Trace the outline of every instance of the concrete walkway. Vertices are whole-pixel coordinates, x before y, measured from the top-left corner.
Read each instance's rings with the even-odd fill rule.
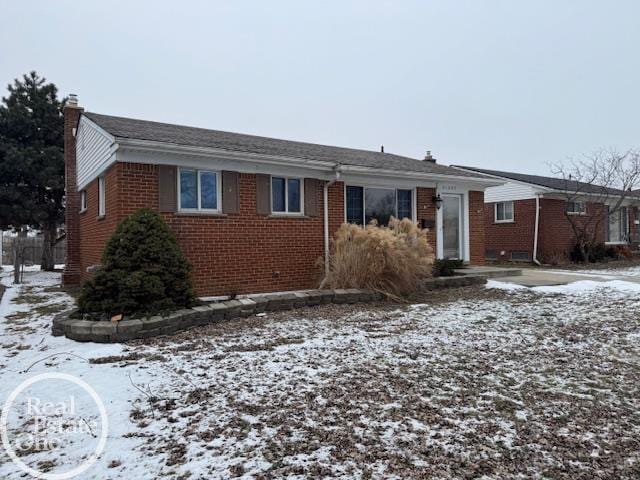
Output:
[[[521,275],[500,277],[499,281],[520,285],[528,287],[563,285],[579,281],[589,280],[599,282],[605,282],[615,280],[621,280],[634,283],[640,283],[640,275],[628,275],[625,268],[618,271],[607,270],[602,272],[594,271],[583,271],[557,270],[529,268],[522,268]]]
[[[522,269],[518,268],[490,266],[465,266],[464,268],[458,269],[455,272],[461,275],[481,275],[487,278],[516,277],[522,274]]]

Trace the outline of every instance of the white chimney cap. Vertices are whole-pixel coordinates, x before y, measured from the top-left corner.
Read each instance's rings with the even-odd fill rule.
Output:
[[[74,93],[70,94],[69,95],[67,102],[67,105],[77,107],[78,105],[78,98],[77,94],[72,94]]]

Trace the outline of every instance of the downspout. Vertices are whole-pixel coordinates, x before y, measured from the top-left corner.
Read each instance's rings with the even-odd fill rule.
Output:
[[[330,267],[329,263],[330,257],[329,228],[328,188],[340,179],[340,164],[337,164],[334,168],[335,177],[324,184],[323,193],[324,223],[324,258],[325,274],[320,286],[321,289],[326,282],[329,274]]]
[[[541,262],[537,259],[538,245],[539,219],[540,213],[539,215],[540,207],[540,194],[537,193],[535,198],[536,202],[535,220],[534,231],[533,257],[533,261],[536,265],[541,266]]]

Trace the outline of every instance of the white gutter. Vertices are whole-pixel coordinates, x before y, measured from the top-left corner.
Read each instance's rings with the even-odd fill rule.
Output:
[[[260,163],[287,166],[294,166],[326,171],[335,168],[335,163],[331,162],[284,156],[260,154],[247,152],[237,152],[209,147],[196,147],[145,140],[130,139],[119,137],[115,139],[120,148],[159,153],[169,153],[208,157],[214,156],[219,159],[254,161]],[[423,172],[387,169],[356,165],[341,165],[342,172],[348,172],[386,177],[405,178],[415,180],[428,180],[473,183],[487,187],[500,185],[504,182],[498,182],[484,175],[475,173],[479,176],[471,176],[455,175],[431,172]]]
[[[340,179],[341,169],[341,164],[334,165],[335,178],[327,182],[325,182],[323,190],[324,228],[324,257],[325,275],[319,287],[322,288],[327,280],[329,274],[330,268],[329,262],[330,258],[329,228],[328,190],[330,186],[331,186]]]
[[[534,230],[533,258],[533,262],[539,266],[541,266],[540,262],[537,258],[538,242],[539,222],[540,198],[540,194],[536,192],[536,196],[535,198],[536,202],[536,206]]]
[[[360,173],[387,177],[406,178],[414,180],[418,179],[431,180],[431,181],[473,183],[487,187],[494,186],[499,186],[503,184],[503,181],[496,181],[490,178],[485,178],[480,174],[476,177],[470,176],[456,175],[410,171],[395,170],[353,165],[342,165],[342,171],[346,173]]]

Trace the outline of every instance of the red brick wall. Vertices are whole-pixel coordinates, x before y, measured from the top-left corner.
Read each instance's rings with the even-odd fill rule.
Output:
[[[176,213],[162,215],[176,236],[185,255],[193,266],[193,277],[198,295],[204,296],[291,290],[316,287],[322,275],[321,261],[324,251],[322,184],[318,184],[316,194],[319,216],[310,218],[282,218],[261,216],[256,213],[256,177],[252,174],[239,174],[240,213],[220,216]],[[87,188],[87,210],[80,215],[81,255],[81,269],[83,281],[90,277],[87,268],[99,264],[104,247],[120,220],[142,207],[158,209],[158,168],[154,165],[115,163],[106,173],[106,212],[103,218],[98,219],[98,179],[94,180]],[[470,197],[471,263],[482,263],[484,248],[483,219],[480,213],[483,197],[483,192],[471,192]],[[344,183],[337,182],[329,188],[329,224],[331,237],[344,221]],[[432,198],[435,193],[433,189],[417,188],[417,218],[435,221],[436,211]],[[435,227],[428,235],[435,251]]]
[[[474,265],[480,265],[484,264],[485,258],[485,217],[484,192],[480,191],[469,191],[469,228],[470,250],[470,263]]]
[[[434,251],[434,255],[437,251],[436,246],[436,238],[437,238],[435,225],[436,215],[436,208],[433,200],[436,190],[432,188],[416,188],[417,218],[418,225],[422,225],[422,219],[432,221],[434,226],[428,231],[427,236],[428,240]]]
[[[495,223],[494,214],[495,203],[485,203],[486,239],[486,250],[497,252],[505,251],[506,255],[499,260],[510,260],[512,251],[529,251],[529,257],[533,260],[533,249],[535,225],[535,199],[514,201],[514,223]],[[575,244],[575,236],[571,225],[564,212],[566,204],[565,200],[541,198],[540,203],[540,212],[537,256],[541,261],[557,255],[567,256]],[[600,204],[588,203],[586,219],[593,216],[602,215],[604,210]],[[606,221],[604,216],[598,227],[598,241],[605,241]],[[576,217],[579,221],[582,217]]]
[[[140,208],[153,208],[157,211],[158,203],[158,177],[157,166],[145,164],[123,163],[118,163],[117,189],[118,199],[118,208],[121,218],[130,215]]]
[[[80,282],[81,273],[80,266],[80,237],[78,212],[80,207],[80,198],[77,190],[76,147],[74,131],[77,127],[79,119],[83,109],[67,105],[64,109],[64,148],[65,170],[65,202],[66,206],[65,215],[66,242],[67,246],[64,271],[62,277],[63,286],[77,286]]]
[[[322,196],[322,185],[318,185],[316,195],[320,215],[309,218],[278,218],[261,216],[256,213],[256,191],[255,174],[240,174],[240,213],[221,216],[194,214],[162,214],[177,238],[185,255],[193,265],[193,277],[197,292],[201,296],[292,290],[317,287],[323,270],[317,261],[323,257],[324,247]],[[125,163],[117,163],[108,170],[106,177],[107,201],[105,218],[97,220],[98,198],[98,180],[88,186],[88,210],[81,215],[82,263],[83,280],[89,278],[86,268],[99,263],[102,250],[119,221],[142,207],[158,209],[158,166]],[[333,234],[344,220],[344,185],[337,181],[329,190],[329,216],[330,233]]]
[[[329,229],[330,235],[331,237],[345,221],[345,214],[344,210],[345,200],[344,196],[345,186],[343,182],[337,182],[329,187],[328,195]],[[322,218],[324,214],[323,211],[322,189],[319,193],[320,197],[319,204],[320,207],[319,214]]]
[[[484,205],[485,233],[485,250],[490,251],[497,252],[500,260],[511,260],[511,251],[524,251],[529,252],[529,258],[533,259],[534,224],[535,226],[535,199],[522,200],[514,201],[514,222],[510,223],[495,223],[495,203],[488,203]],[[501,250],[507,253],[502,257],[500,257]]]
[[[119,167],[123,164],[113,164],[105,174],[105,186],[106,192],[105,215],[99,219],[98,213],[99,205],[99,193],[98,178],[91,182],[86,188],[87,196],[87,209],[79,214],[80,222],[80,248],[81,254],[80,258],[81,274],[82,281],[90,277],[87,268],[100,264],[102,253],[107,242],[122,217],[119,190],[118,192],[119,183],[118,179]]]
[[[575,245],[575,236],[570,223],[564,214],[566,202],[564,200],[548,199],[542,198],[540,201],[540,216],[538,257],[544,260],[546,257],[558,255],[567,255]],[[603,219],[598,226],[598,230],[597,241],[604,242],[606,231],[606,217],[602,205],[598,204],[587,203],[587,214],[584,218],[585,221],[594,216],[602,216]],[[591,224],[595,228],[595,222]],[[580,216],[575,217],[580,220]]]

